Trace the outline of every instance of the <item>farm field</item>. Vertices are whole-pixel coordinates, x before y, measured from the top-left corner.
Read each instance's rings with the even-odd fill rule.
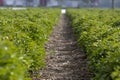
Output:
[[[67,9],[66,14],[61,14],[60,9],[56,8],[29,8],[21,10],[23,9],[18,10],[14,9],[1,9],[0,12],[0,80],[120,80],[120,27],[119,29],[120,23],[120,10],[100,9]]]
[[[94,76],[93,80],[120,80],[120,10],[108,10],[101,9],[97,10],[93,9],[75,9],[77,10],[70,9],[72,10],[68,10],[67,14],[70,18],[74,32],[78,39],[78,43],[81,49],[87,54],[88,62],[90,69],[90,71],[92,71],[94,75]]]
[[[25,10],[18,10],[6,9],[0,10],[0,80],[32,80],[28,77],[31,75],[37,73],[37,71],[45,66],[45,52],[44,43],[47,42],[48,37],[50,34],[55,24],[57,24],[58,21],[60,16],[60,10],[58,9],[40,9],[29,8]]]

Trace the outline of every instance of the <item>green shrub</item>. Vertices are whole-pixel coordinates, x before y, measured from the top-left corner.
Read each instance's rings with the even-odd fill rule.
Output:
[[[120,30],[119,25],[120,17],[120,11],[118,10],[113,10],[115,11],[109,10],[104,10],[86,9],[74,10],[70,9],[69,11],[68,9],[68,14],[67,14],[70,18],[72,22],[73,29],[75,34],[78,38],[78,43],[79,45],[88,56],[90,71],[92,71],[93,72],[95,76],[93,79],[94,80],[119,80],[120,78],[120,42]]]
[[[24,75],[26,71],[27,67],[27,66],[24,65],[26,64],[30,64],[28,60],[24,58],[26,57],[22,55],[21,56],[18,50],[13,44],[12,42],[8,41],[0,41],[0,79],[3,80],[24,80],[25,76]]]
[[[15,10],[7,9],[4,11],[5,10],[0,10],[0,36],[1,34],[0,40],[1,46],[2,44],[1,49],[4,48],[4,44],[1,43],[7,40],[9,42],[5,44],[9,46],[7,47],[10,47],[8,51],[2,51],[2,53],[0,53],[4,56],[8,56],[15,55],[15,56],[12,60],[14,61],[10,62],[11,65],[9,65],[9,61],[8,59],[5,64],[6,69],[5,68],[1,69],[4,71],[0,71],[0,79],[5,80],[30,80],[30,76],[36,73],[42,68],[45,66],[45,50],[44,45],[48,38],[54,26],[57,23],[60,16],[60,10],[58,9],[49,9],[29,8],[30,9],[22,10]],[[10,66],[12,66],[12,65],[16,65],[15,69],[13,69],[13,73]],[[10,44],[9,43],[12,43],[14,50]],[[0,65],[4,64],[0,62]],[[1,58],[2,56],[0,54],[0,56]],[[13,76],[15,77],[10,77]],[[20,56],[20,60],[19,58]],[[4,57],[3,58],[4,60]],[[11,58],[10,59],[11,61]]]

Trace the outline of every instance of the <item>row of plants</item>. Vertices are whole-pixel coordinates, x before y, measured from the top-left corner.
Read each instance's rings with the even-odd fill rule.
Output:
[[[49,9],[35,8],[29,8],[25,10],[16,10],[8,9],[0,10],[0,79],[3,80],[31,80],[30,75],[31,74],[35,74],[37,71],[45,66],[45,51],[44,44],[47,40],[52,30],[54,25],[58,22],[60,15],[60,10],[58,9],[53,9],[47,8]]]
[[[95,76],[91,79],[94,80],[120,80],[120,10],[107,10],[97,9],[99,10],[93,9],[69,9],[67,12],[67,16],[69,16],[71,21],[71,24],[73,28],[74,32],[78,39],[78,43],[82,50],[87,54],[88,62],[90,69],[90,70],[94,75]]]

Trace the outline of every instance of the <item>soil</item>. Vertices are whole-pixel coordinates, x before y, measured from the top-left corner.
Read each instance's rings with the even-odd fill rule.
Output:
[[[87,58],[86,54],[81,51],[77,45],[77,41],[73,33],[72,28],[70,25],[70,21],[69,21],[68,17],[65,16],[67,15],[62,15],[59,23],[54,29],[50,37],[49,36],[49,40],[47,44],[45,45],[47,57],[46,55],[46,68],[43,69],[39,71],[40,77],[41,78],[36,79],[32,79],[35,80],[90,80],[91,75],[88,69]]]

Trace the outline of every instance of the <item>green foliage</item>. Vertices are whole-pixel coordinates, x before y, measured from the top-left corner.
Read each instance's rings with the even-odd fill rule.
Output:
[[[58,21],[60,14],[60,10],[58,9],[44,9],[30,8],[26,10],[13,10],[9,9],[3,10],[0,11],[0,49],[0,79],[5,80],[32,80],[28,78],[27,77],[29,76],[45,66],[45,50],[44,45],[48,38],[53,28],[53,27]]]
[[[20,80],[24,80],[24,70],[25,72],[27,68],[24,64],[23,66],[23,62],[26,62],[27,61],[28,64],[28,61],[26,60],[25,60],[23,55],[19,55],[21,54],[17,52],[19,52],[15,46],[9,41],[0,41],[0,79],[3,80],[17,80],[15,79]]]
[[[78,11],[70,9],[72,10],[68,10],[68,14],[67,15],[71,18],[72,22],[73,29],[75,33],[78,38],[78,43],[79,45],[88,56],[89,63],[90,69],[95,75],[96,76],[92,79],[95,80],[120,80],[120,29],[119,25],[120,17],[120,11],[118,10],[101,10],[86,9],[77,10]]]

